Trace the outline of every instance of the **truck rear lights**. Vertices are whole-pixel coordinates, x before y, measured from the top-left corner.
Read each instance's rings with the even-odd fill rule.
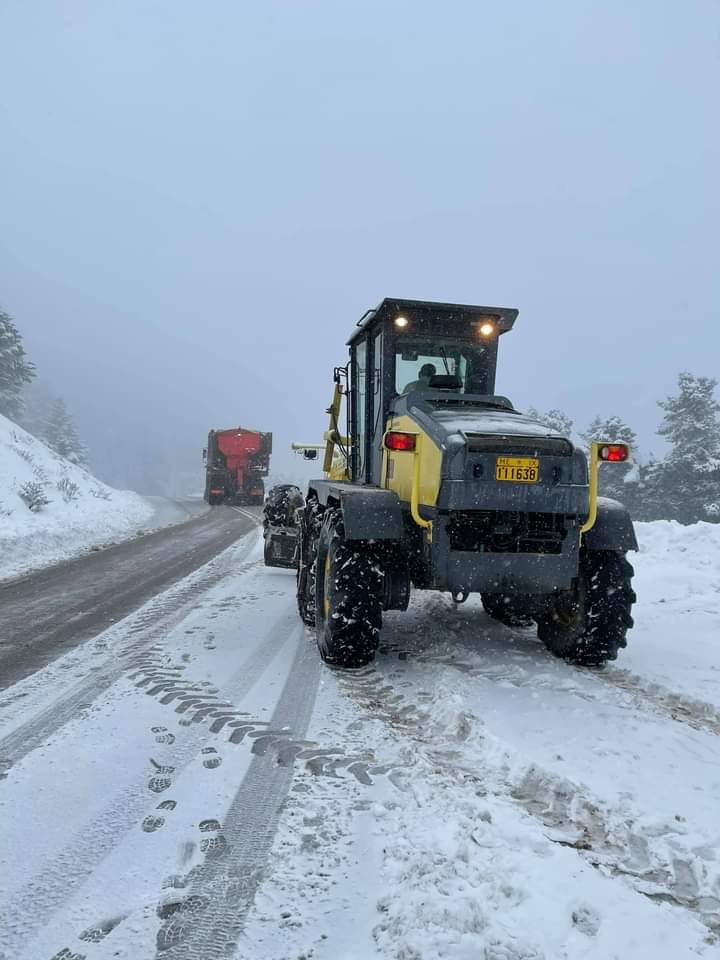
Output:
[[[391,432],[386,433],[384,442],[387,449],[398,451],[414,451],[416,447],[416,436],[412,434],[400,432]]]
[[[629,453],[629,446],[623,443],[617,443],[613,444],[605,444],[601,446],[598,451],[598,456],[601,461],[608,462],[624,462],[628,459]]]

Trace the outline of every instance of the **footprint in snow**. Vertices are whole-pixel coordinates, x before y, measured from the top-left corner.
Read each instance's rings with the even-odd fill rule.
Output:
[[[211,832],[219,830],[221,825],[218,820],[214,819],[204,819],[199,824],[199,830],[204,833]]]
[[[221,833],[215,836],[202,839],[200,843],[201,852],[205,854],[208,859],[217,859],[224,855],[227,849],[227,842],[225,838]]]
[[[156,743],[161,744],[165,744],[172,745],[175,741],[175,735],[170,732],[164,726],[153,726],[151,729],[155,736]]]
[[[196,913],[206,909],[210,902],[209,898],[205,896],[192,894],[187,897],[180,899],[170,899],[159,904],[156,910],[157,916],[164,921],[177,913]]]
[[[165,821],[164,817],[149,815],[142,822],[141,826],[143,831],[147,833],[152,833],[159,829],[164,825]]]
[[[148,788],[155,793],[160,793],[169,788],[172,784],[171,778],[167,776],[152,776],[148,782]]]
[[[208,769],[214,769],[220,766],[222,762],[221,758],[217,754],[217,750],[212,747],[207,747],[202,749],[201,753],[207,757],[203,761],[203,766]]]
[[[96,943],[101,941],[125,919],[126,915],[120,915],[102,921],[94,926],[89,927],[79,935],[79,939],[86,942]]]
[[[588,936],[596,936],[600,928],[601,920],[600,915],[593,907],[586,904],[578,904],[572,911],[571,917],[574,926],[581,932]]]
[[[150,762],[158,775],[168,775],[173,773],[175,769],[174,766],[158,764],[154,759],[150,758]]]

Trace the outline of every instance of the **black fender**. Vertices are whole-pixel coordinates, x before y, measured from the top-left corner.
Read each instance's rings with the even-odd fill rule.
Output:
[[[588,551],[613,550],[625,552],[631,550],[635,551],[639,549],[630,513],[625,506],[618,501],[603,497],[598,497],[597,508],[597,516],[595,524],[583,537],[583,543]]]
[[[350,482],[321,480],[312,482],[311,490],[322,506],[339,505],[342,513],[345,536],[346,540],[400,540],[403,535],[403,523],[400,497],[393,491],[371,487],[361,487]]]

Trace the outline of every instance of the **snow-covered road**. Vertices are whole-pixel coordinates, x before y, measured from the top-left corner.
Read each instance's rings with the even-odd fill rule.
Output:
[[[263,568],[260,536],[251,534],[124,620],[5,691],[0,700],[0,760],[7,775],[0,785],[0,956],[5,960],[133,960],[238,957],[254,960],[361,960],[365,958],[495,960],[577,958],[659,960],[718,955],[720,923],[720,528],[642,525],[635,629],[617,666],[585,672],[550,658],[530,631],[512,631],[488,619],[472,599],[459,608],[443,597],[417,594],[408,614],[387,614],[381,653],[373,667],[340,673],[321,666],[311,636],[298,624],[292,572]]]

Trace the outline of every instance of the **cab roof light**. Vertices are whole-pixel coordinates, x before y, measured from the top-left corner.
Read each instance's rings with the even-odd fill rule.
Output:
[[[405,316],[400,315],[395,318],[395,326],[400,329],[404,329],[408,327],[409,321]]]
[[[600,446],[598,450],[598,456],[601,461],[606,462],[624,462],[628,460],[629,454],[629,448],[627,444],[621,443],[607,443]]]
[[[489,320],[485,320],[480,323],[478,330],[480,335],[487,338],[495,334],[496,332],[496,324]]]
[[[384,442],[387,449],[397,451],[414,451],[416,447],[416,436],[413,434],[391,431],[386,434]]]

